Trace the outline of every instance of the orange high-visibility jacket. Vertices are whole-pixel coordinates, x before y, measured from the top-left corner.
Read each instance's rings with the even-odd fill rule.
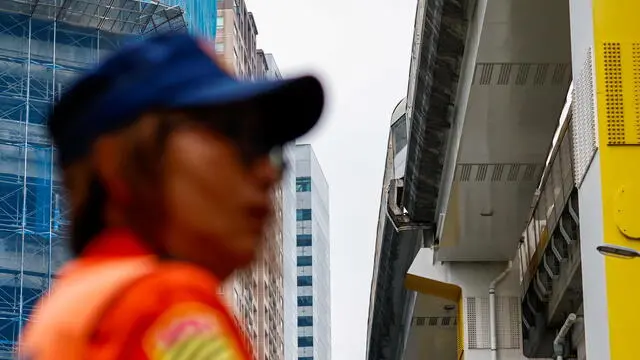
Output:
[[[241,332],[217,293],[219,282],[207,272],[191,264],[163,261],[143,250],[134,235],[126,231],[113,231],[100,236],[91,254],[71,263],[61,273],[61,277],[54,285],[50,294],[42,299],[24,333],[18,350],[19,358],[29,360],[128,360],[185,360],[190,359],[249,360],[251,353],[242,340]]]

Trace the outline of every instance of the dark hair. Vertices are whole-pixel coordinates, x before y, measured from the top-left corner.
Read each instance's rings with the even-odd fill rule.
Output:
[[[105,228],[104,213],[104,209],[106,202],[106,192],[104,187],[95,174],[90,181],[87,197],[84,202],[78,214],[71,222],[71,231],[70,245],[72,253],[76,256],[80,255],[86,248],[93,238],[99,234]]]
[[[84,252],[91,241],[105,229],[104,209],[107,201],[107,191],[96,173],[90,175],[87,195],[71,222],[70,237],[70,245],[72,253],[77,256]],[[145,147],[138,144],[129,148],[131,152],[127,157],[127,162],[132,161],[138,164],[129,164],[122,170],[129,171],[134,171],[145,174],[148,176],[154,176],[155,167],[151,162],[150,153],[156,154],[154,156],[162,157],[165,145],[168,138],[175,125],[175,121],[167,114],[157,112],[156,114],[159,121],[155,130],[154,138],[150,144],[151,152],[146,152]]]

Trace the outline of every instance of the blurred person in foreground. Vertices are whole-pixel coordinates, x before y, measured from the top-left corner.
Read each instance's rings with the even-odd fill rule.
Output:
[[[278,184],[283,170],[280,147],[309,131],[320,118],[325,98],[319,80],[309,76],[279,81],[246,82],[235,79],[219,63],[209,45],[186,34],[165,34],[127,46],[74,85],[53,108],[48,125],[55,144],[71,206],[71,248],[77,258],[63,268],[49,295],[43,298],[26,329],[18,350],[19,358],[37,360],[194,359],[247,360],[253,357],[230,313],[217,293],[221,281],[252,262],[271,218],[273,188]]]

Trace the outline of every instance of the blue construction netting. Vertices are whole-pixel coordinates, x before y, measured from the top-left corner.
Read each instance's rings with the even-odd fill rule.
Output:
[[[13,359],[18,336],[39,298],[48,290],[60,265],[70,257],[67,248],[67,206],[56,164],[56,150],[49,141],[44,122],[53,102],[78,76],[127,42],[136,41],[146,35],[161,31],[185,31],[181,10],[156,3],[145,3],[135,0],[53,0],[57,6],[52,10],[49,1],[1,0],[0,5],[0,359]],[[87,15],[66,17],[68,7],[88,9]],[[108,17],[96,17],[95,8],[113,6]]]
[[[164,0],[162,2],[168,5],[176,5],[181,7],[184,11],[184,16],[188,29],[191,33],[199,35],[209,39],[215,39],[218,13],[217,15],[217,0]]]
[[[129,37],[122,35],[112,35],[95,30],[35,19],[25,15],[0,12],[0,247],[0,359],[11,359],[18,335],[28,318],[36,302],[49,287],[56,271],[68,257],[66,249],[66,204],[55,162],[55,150],[48,139],[44,121],[53,101],[78,74],[89,68],[103,56],[118,48]]]

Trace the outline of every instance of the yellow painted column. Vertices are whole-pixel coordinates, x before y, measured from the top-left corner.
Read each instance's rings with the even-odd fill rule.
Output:
[[[593,12],[593,36],[597,114],[597,140],[600,175],[602,208],[602,242],[640,249],[640,0],[592,0]],[[607,257],[604,261],[606,299],[608,318],[610,360],[640,360],[640,344],[636,335],[640,326],[640,260],[625,260]],[[599,326],[590,322],[587,317],[587,326]],[[584,286],[589,286],[588,279],[584,279]],[[594,249],[582,249],[590,252]],[[596,341],[587,337],[587,341]]]
[[[457,360],[464,360],[464,317],[462,291],[461,287],[454,284],[447,283],[413,274],[407,274],[405,280],[405,287],[410,290],[415,291],[421,294],[433,296],[456,303],[457,309],[457,347],[456,351]]]

